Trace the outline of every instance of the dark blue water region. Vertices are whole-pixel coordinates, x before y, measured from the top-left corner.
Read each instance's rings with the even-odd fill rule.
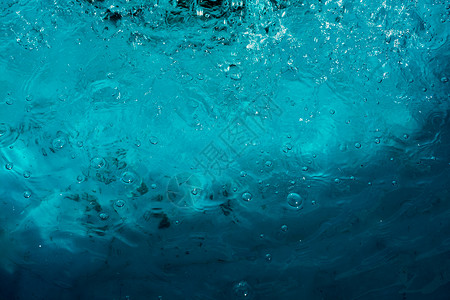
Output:
[[[77,0],[2,0],[0,10],[0,300],[143,299],[212,299],[427,299],[450,300],[450,96],[449,5],[446,1],[258,0]]]

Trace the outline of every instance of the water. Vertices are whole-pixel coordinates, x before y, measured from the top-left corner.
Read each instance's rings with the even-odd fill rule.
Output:
[[[120,1],[0,0],[0,215],[0,299],[439,299],[447,299],[450,292],[450,178],[449,78],[450,74],[449,26],[450,5],[444,1],[246,1]]]

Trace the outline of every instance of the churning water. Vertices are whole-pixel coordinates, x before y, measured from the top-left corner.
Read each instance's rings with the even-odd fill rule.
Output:
[[[0,0],[0,299],[119,299],[450,299],[450,82],[449,2],[436,0],[381,1],[365,0],[37,0]]]

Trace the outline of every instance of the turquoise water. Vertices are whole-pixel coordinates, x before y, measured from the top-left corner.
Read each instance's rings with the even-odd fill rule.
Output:
[[[449,28],[450,4],[445,1],[372,1],[198,0],[124,1],[0,0],[0,299],[450,299],[450,69]]]

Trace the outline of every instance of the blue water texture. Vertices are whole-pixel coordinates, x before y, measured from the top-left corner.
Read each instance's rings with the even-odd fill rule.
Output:
[[[450,300],[450,2],[443,0],[71,0],[0,0],[0,300],[153,300],[322,299],[343,300],[384,299],[415,300],[419,299]]]

